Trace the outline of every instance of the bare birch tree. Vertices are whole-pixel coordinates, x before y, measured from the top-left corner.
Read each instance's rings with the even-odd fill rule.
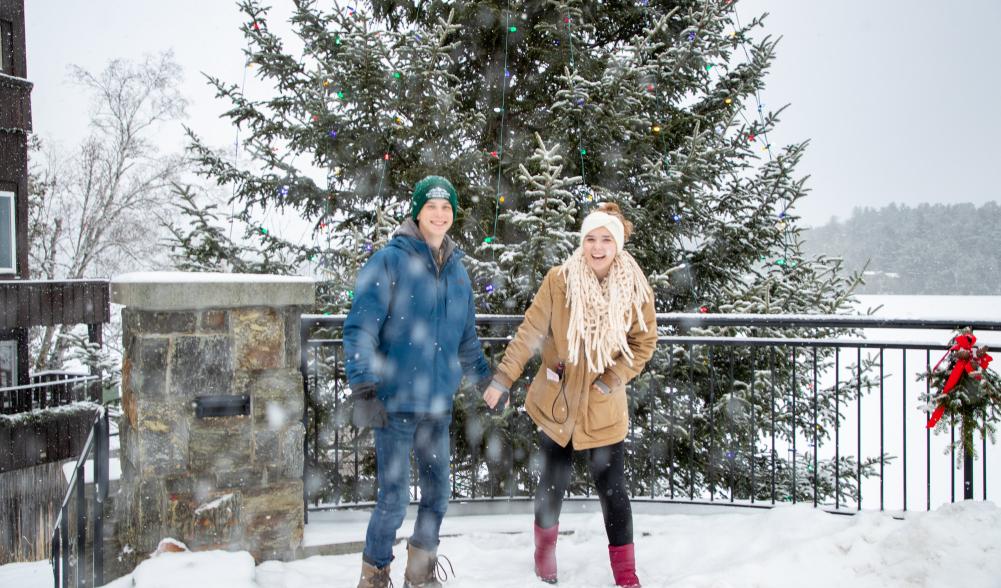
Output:
[[[71,79],[91,98],[90,135],[67,156],[53,148],[33,149],[40,161],[32,161],[32,186],[29,219],[30,265],[34,279],[59,280],[105,277],[125,269],[149,269],[164,263],[159,240],[169,212],[170,188],[185,164],[180,154],[163,154],[153,140],[163,127],[184,117],[187,102],[179,92],[182,71],[170,51],[135,62],[116,58],[98,75],[77,66],[70,66]],[[63,327],[47,327],[38,337],[33,369],[39,370],[59,366],[67,344],[59,337]]]

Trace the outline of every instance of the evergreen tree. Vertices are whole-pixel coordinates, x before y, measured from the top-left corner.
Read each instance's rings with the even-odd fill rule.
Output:
[[[515,178],[516,185],[522,189],[526,202],[526,210],[507,208],[499,215],[498,220],[518,237],[509,242],[492,239],[478,247],[479,260],[474,260],[470,263],[475,273],[485,285],[478,299],[485,307],[512,314],[519,314],[526,309],[549,269],[562,263],[576,249],[579,239],[575,224],[578,211],[577,198],[570,190],[581,182],[579,177],[564,177],[559,145],[548,147],[536,133],[537,148],[527,162],[533,171],[521,163]]]
[[[891,204],[882,208],[857,207],[845,221],[832,220],[829,224],[808,230],[805,237],[807,252],[822,252],[843,257],[845,267],[864,272],[865,283],[858,293],[871,294],[991,295],[1001,292],[1001,264],[996,253],[1001,242],[996,232],[978,228],[993,226],[1001,220],[1001,208],[994,201],[978,206],[969,203],[904,205]]]
[[[481,310],[493,313],[523,313],[547,268],[560,262],[576,245],[575,228],[599,200],[618,201],[637,227],[628,247],[651,278],[659,311],[844,312],[853,280],[840,274],[836,260],[802,256],[794,204],[807,192],[796,170],[806,143],[778,148],[767,143],[781,110],[765,111],[756,99],[777,45],[771,37],[755,38],[762,19],[739,23],[732,0],[652,0],[641,2],[574,0],[474,1],[458,3],[378,0],[350,5],[297,0],[292,20],[296,50],[269,29],[267,9],[255,0],[242,0],[248,59],[273,92],[265,99],[249,99],[237,86],[212,77],[219,96],[233,104],[226,114],[241,130],[249,166],[228,161],[192,135],[192,149],[205,175],[232,187],[238,217],[265,249],[284,248],[301,269],[321,276],[321,308],[330,312],[347,310],[354,276],[371,251],[384,243],[396,221],[408,215],[410,187],[427,174],[447,175],[459,189],[460,207],[452,234],[469,254]],[[713,393],[713,362],[664,348],[638,385],[651,385],[653,399],[631,398],[638,420],[657,414],[674,388],[664,379],[690,371],[685,364],[698,360],[696,418],[706,423],[732,400]],[[473,415],[478,399],[465,390],[457,399],[456,427],[467,432],[469,451],[456,454],[476,462],[498,430],[511,439],[525,436],[518,426]],[[253,229],[263,210],[295,211],[312,227],[311,237],[304,240]],[[664,454],[650,435],[631,447],[635,479],[664,479]],[[710,426],[677,443],[689,445],[692,462],[713,463],[725,430]],[[795,359],[782,357],[769,373],[785,387]],[[750,389],[755,367],[733,374],[734,389]],[[526,465],[525,441],[507,456]],[[745,428],[746,443],[754,446],[762,431]],[[532,482],[521,478],[501,483],[527,489]],[[837,410],[824,395],[826,415]],[[790,437],[792,422],[777,434]]]

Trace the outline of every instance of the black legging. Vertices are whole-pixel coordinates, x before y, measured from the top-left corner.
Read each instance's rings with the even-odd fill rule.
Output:
[[[624,479],[624,441],[612,445],[586,450],[590,470],[602,508],[607,537],[610,545],[619,546],[633,543],[631,507]],[[542,469],[535,499],[535,522],[539,527],[550,528],[558,523],[564,497],[571,475],[573,452],[572,443],[568,443],[567,447],[561,447],[544,433],[540,433],[540,445],[542,460]]]

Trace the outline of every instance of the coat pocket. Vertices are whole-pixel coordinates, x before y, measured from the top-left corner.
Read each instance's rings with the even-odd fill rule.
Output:
[[[628,407],[625,386],[614,386],[608,394],[601,393],[593,386],[589,389],[587,414],[590,434],[628,422]]]
[[[565,380],[554,381],[546,378],[544,372],[535,378],[529,388],[527,401],[533,403],[538,411],[546,418],[557,424],[564,424],[569,418],[569,404],[565,389]]]

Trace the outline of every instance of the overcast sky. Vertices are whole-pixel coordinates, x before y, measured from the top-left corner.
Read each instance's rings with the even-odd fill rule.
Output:
[[[769,137],[773,147],[810,138],[811,145],[799,171],[810,175],[811,194],[798,206],[806,224],[823,224],[833,215],[847,217],[855,206],[932,202],[983,202],[999,198],[995,171],[1001,161],[1001,119],[994,106],[1001,95],[997,29],[1001,22],[1001,0],[963,0],[949,4],[927,0],[843,0],[835,3],[794,0],[741,0],[737,6],[742,21],[768,11],[767,32],[783,37],[762,97],[766,109],[790,104],[777,131]],[[183,91],[190,101],[188,124],[220,146],[233,143],[236,132],[218,117],[225,107],[203,82],[202,71],[239,84],[244,76],[243,38],[238,29],[242,19],[234,3],[227,0],[171,0],[167,2],[138,2],[134,0],[26,0],[28,76],[35,85],[32,96],[35,131],[45,139],[71,145],[85,133],[87,102],[67,81],[66,68],[72,62],[97,73],[112,59],[171,49],[186,73]],[[276,16],[288,13],[287,0],[273,0]],[[180,147],[183,138],[177,127],[164,138]]]

